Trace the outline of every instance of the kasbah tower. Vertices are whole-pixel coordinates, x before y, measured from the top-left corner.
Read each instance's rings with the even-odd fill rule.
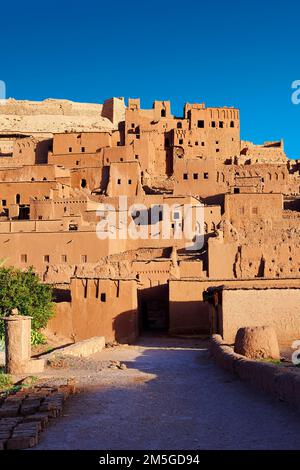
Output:
[[[300,300],[300,261],[299,238],[300,190],[299,161],[286,159],[283,140],[256,145],[241,140],[239,110],[231,107],[213,108],[201,103],[186,103],[181,117],[173,116],[170,101],[154,101],[152,109],[142,109],[139,99],[110,98],[101,105],[49,99],[42,102],[7,100],[0,110],[0,256],[7,264],[23,269],[33,266],[42,281],[53,285],[55,294],[55,316],[48,325],[49,332],[80,340],[99,335],[111,341],[132,342],[145,330],[162,330],[172,333],[220,333],[225,341],[233,342],[238,329],[243,326],[273,325],[281,343],[288,343],[300,337],[300,319],[297,313]],[[97,236],[98,222],[107,215],[114,208],[114,216],[155,236],[133,237],[119,237],[117,226],[107,226],[107,231],[115,229],[115,236]],[[183,209],[187,205],[196,213],[200,208],[202,215],[201,231],[202,243],[194,249],[190,249],[195,240],[188,240],[183,230],[187,223]],[[166,216],[170,230],[167,237],[160,236]],[[132,204],[140,204],[145,209],[130,211]],[[126,209],[122,202],[126,196]]]

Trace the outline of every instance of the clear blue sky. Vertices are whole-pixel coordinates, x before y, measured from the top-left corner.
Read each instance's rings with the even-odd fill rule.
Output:
[[[259,143],[266,140],[284,138],[288,157],[300,157],[300,140],[298,136],[300,117],[300,105],[296,106],[291,103],[291,83],[300,78],[300,3],[296,1],[240,1],[154,0],[94,0],[76,1],[56,0],[41,2],[30,0],[1,3],[1,45],[0,78],[7,83],[7,95],[19,99],[41,100],[50,97],[89,102],[101,102],[110,96],[141,97],[143,107],[150,107],[154,99],[171,99],[173,113],[180,116],[184,102],[204,102],[209,106],[227,105],[241,108],[241,137]]]

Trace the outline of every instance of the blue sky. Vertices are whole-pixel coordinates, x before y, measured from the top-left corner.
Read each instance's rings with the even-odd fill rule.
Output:
[[[156,0],[104,1],[100,0],[40,2],[29,0],[25,2],[9,2],[1,5],[1,48],[0,79],[7,83],[7,95],[19,99],[41,100],[50,97],[89,102],[101,102],[110,96],[141,97],[143,107],[151,107],[154,99],[171,99],[174,114],[181,115],[184,102],[204,102],[209,106],[227,105],[241,108],[241,137],[258,143],[283,137],[288,157],[300,157],[300,140],[298,136],[300,117],[300,107],[291,103],[291,83],[300,78],[300,30],[299,26],[300,4],[295,1],[238,1]]]

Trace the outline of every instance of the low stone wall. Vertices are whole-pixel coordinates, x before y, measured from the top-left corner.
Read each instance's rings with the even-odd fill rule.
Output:
[[[288,403],[294,406],[300,411],[300,373],[276,365],[271,363],[261,362],[255,361],[235,353],[231,347],[224,343],[221,335],[213,335],[211,342],[211,351],[217,363],[226,370],[234,374],[254,387],[269,394],[275,398]]]

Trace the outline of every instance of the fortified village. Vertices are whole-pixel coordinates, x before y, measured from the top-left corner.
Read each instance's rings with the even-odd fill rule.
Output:
[[[133,342],[144,329],[163,330],[173,333],[220,333],[226,342],[233,342],[239,327],[271,325],[275,329],[280,343],[289,343],[300,337],[300,318],[298,314],[300,299],[300,255],[299,244],[300,188],[300,161],[287,159],[282,140],[257,145],[241,140],[239,110],[231,107],[214,108],[199,104],[185,104],[182,117],[172,115],[170,101],[155,101],[152,109],[141,109],[139,99],[129,99],[126,106],[123,98],[111,98],[101,104],[83,104],[62,100],[46,100],[42,102],[7,100],[0,110],[0,256],[7,266],[12,265],[23,269],[32,266],[44,282],[54,285],[56,314],[48,326],[49,332],[78,341],[95,336],[103,336],[110,341]],[[115,236],[98,236],[97,229],[101,216],[109,211],[108,207],[114,207],[118,216],[157,236],[151,237],[119,237],[117,225]],[[185,235],[178,238],[178,232],[184,232],[185,216],[182,208],[186,205],[203,213],[202,233],[203,243],[191,247]],[[170,235],[161,237],[165,214],[164,207],[170,207]],[[131,212],[129,208],[135,203],[143,205],[143,224],[140,223],[140,211]],[[123,196],[127,197],[127,210],[120,206]],[[153,207],[157,217],[152,217]]]

